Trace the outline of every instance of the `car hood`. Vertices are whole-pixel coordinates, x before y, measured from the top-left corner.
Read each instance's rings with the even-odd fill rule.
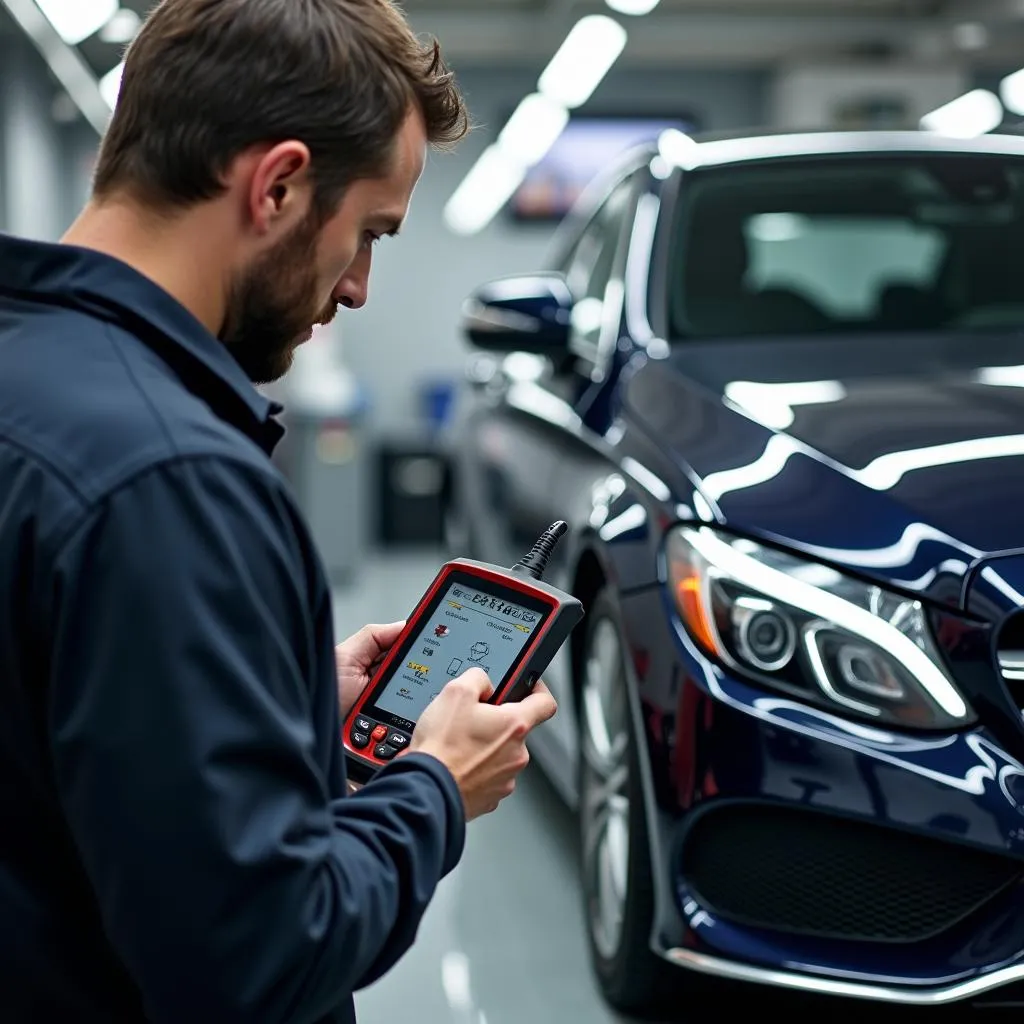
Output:
[[[699,491],[697,511],[744,530],[780,540],[858,572],[932,594],[945,603],[960,605],[967,568],[990,553],[1024,547],[1024,337],[947,335],[738,341],[678,345],[665,360],[650,360],[625,389],[630,410],[692,475]]]

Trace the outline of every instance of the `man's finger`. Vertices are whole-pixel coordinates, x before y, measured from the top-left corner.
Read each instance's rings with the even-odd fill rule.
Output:
[[[535,684],[533,691],[517,705],[531,729],[554,717],[558,710],[557,703],[547,686],[541,680]]]
[[[493,686],[487,674],[482,669],[474,668],[467,671],[458,678],[481,700],[487,700],[493,693]]]

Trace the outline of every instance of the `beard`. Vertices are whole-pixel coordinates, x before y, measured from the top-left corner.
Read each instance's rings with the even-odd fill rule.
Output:
[[[221,339],[253,383],[265,384],[277,381],[287,373],[293,363],[295,352],[313,325],[329,323],[334,318],[336,307],[332,301],[326,308],[319,305],[316,257],[320,226],[319,219],[311,213],[292,233],[245,271],[231,286],[226,317]]]

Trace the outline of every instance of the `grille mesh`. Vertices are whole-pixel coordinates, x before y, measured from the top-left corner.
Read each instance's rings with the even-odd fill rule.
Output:
[[[917,942],[946,931],[1024,874],[1024,864],[951,844],[804,811],[753,805],[735,805],[705,813],[689,831],[682,852],[682,869],[688,887],[701,904],[724,919],[771,930],[847,940],[899,943]]]

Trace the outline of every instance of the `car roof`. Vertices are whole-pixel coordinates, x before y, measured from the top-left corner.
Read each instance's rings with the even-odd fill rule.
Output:
[[[680,165],[688,169],[774,159],[807,156],[884,154],[893,153],[926,153],[960,155],[1024,156],[1024,136],[1016,134],[991,134],[970,138],[959,138],[926,131],[822,131],[808,131],[743,134],[732,136],[692,136],[685,150],[685,160]],[[653,145],[649,151],[652,156],[660,151]]]
[[[1024,134],[994,133],[968,138],[960,138],[922,130],[767,130],[687,135],[676,131],[684,145],[677,147],[681,158],[675,165],[667,159],[664,177],[708,167],[718,167],[800,157],[881,155],[915,153],[1024,157]],[[548,249],[547,261],[550,265],[559,261],[605,198],[627,175],[664,156],[665,149],[655,142],[633,146],[589,184],[557,229]]]

